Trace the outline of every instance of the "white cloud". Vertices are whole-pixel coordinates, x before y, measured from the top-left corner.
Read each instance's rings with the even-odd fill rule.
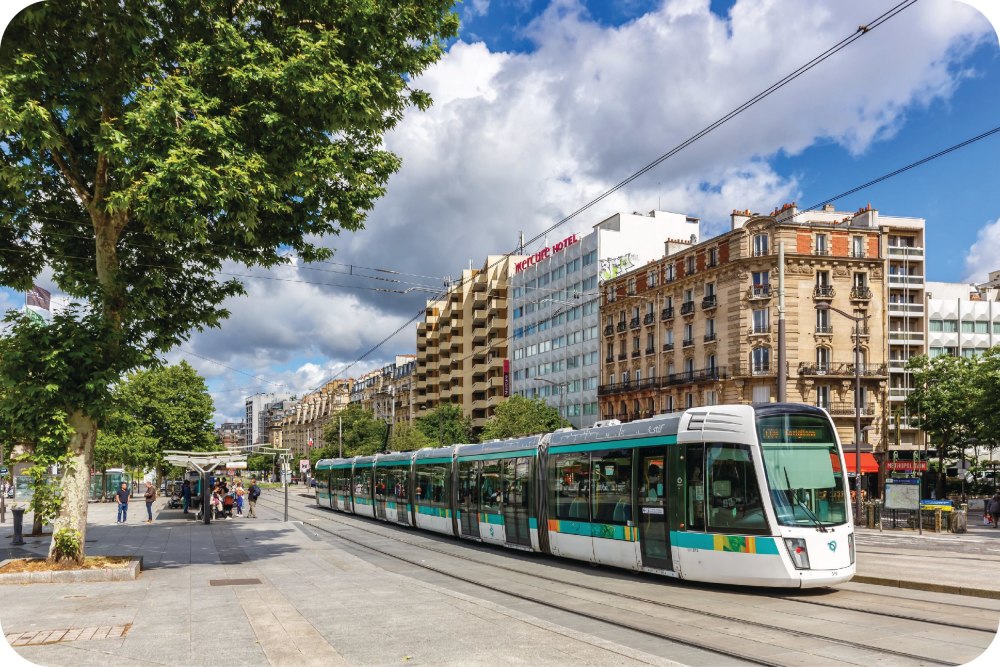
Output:
[[[990,271],[1000,270],[1000,218],[994,222],[987,224],[979,230],[976,241],[970,248],[965,259],[965,266],[966,274],[963,282],[972,283],[981,283],[986,281]]]

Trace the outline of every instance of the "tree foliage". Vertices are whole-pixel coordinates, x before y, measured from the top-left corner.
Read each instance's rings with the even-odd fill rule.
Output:
[[[415,423],[417,428],[430,442],[430,446],[447,446],[475,442],[470,418],[464,417],[460,406],[456,404],[446,403],[440,405],[426,415],[416,418]]]
[[[493,416],[488,420],[480,434],[482,440],[510,438],[550,432],[571,425],[559,416],[558,410],[539,399],[529,399],[515,394],[498,405]]]
[[[125,373],[143,367],[199,329],[216,326],[226,317],[223,301],[244,291],[239,281],[220,273],[225,263],[272,268],[289,249],[306,262],[328,258],[332,252],[318,243],[322,236],[357,230],[400,162],[381,142],[411,104],[426,109],[430,97],[411,86],[412,79],[440,57],[445,40],[457,34],[457,18],[450,10],[454,0],[264,0],[258,3],[211,0],[141,3],[96,0],[88,3],[46,2],[30,5],[12,20],[0,45],[0,217],[0,284],[25,291],[47,266],[59,288],[83,305],[52,323],[51,347],[32,344],[45,337],[17,324],[6,351],[20,350],[3,365],[28,384],[28,393],[47,399],[37,404],[16,398],[28,429],[54,414],[72,432],[61,519],[85,541],[87,473],[93,459],[98,426],[112,405],[110,389]],[[27,373],[26,366],[40,367],[45,373]]]
[[[404,422],[398,424],[393,427],[390,437],[389,449],[392,451],[413,451],[428,447],[438,446],[437,442],[429,438],[418,428]]]
[[[343,443],[343,452],[345,457],[371,455],[383,450],[386,444],[386,438],[388,426],[384,421],[376,419],[373,412],[365,409],[358,404],[351,404],[339,412],[336,418],[330,419],[326,424],[324,432],[324,441],[330,452],[338,449],[339,429],[338,417],[342,421]]]

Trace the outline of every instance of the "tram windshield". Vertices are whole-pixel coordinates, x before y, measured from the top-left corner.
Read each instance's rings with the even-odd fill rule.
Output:
[[[758,417],[757,425],[767,480],[777,519],[781,525],[822,527],[846,523],[848,514],[843,478],[835,436],[828,420],[818,415],[793,413]]]

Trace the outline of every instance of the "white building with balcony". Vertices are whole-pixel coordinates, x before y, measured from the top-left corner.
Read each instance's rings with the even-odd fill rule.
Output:
[[[928,353],[931,358],[944,354],[971,357],[982,354],[989,348],[1000,343],[1000,271],[990,273],[990,282],[978,286],[974,284],[934,282],[927,283],[927,339]]]

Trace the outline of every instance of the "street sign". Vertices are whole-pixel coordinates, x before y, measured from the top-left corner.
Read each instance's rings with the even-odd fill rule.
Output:
[[[9,471],[7,467],[0,467],[0,475],[5,475],[9,473]]]
[[[896,460],[886,462],[886,469],[890,471],[903,472],[928,471],[928,465],[927,461]]]

